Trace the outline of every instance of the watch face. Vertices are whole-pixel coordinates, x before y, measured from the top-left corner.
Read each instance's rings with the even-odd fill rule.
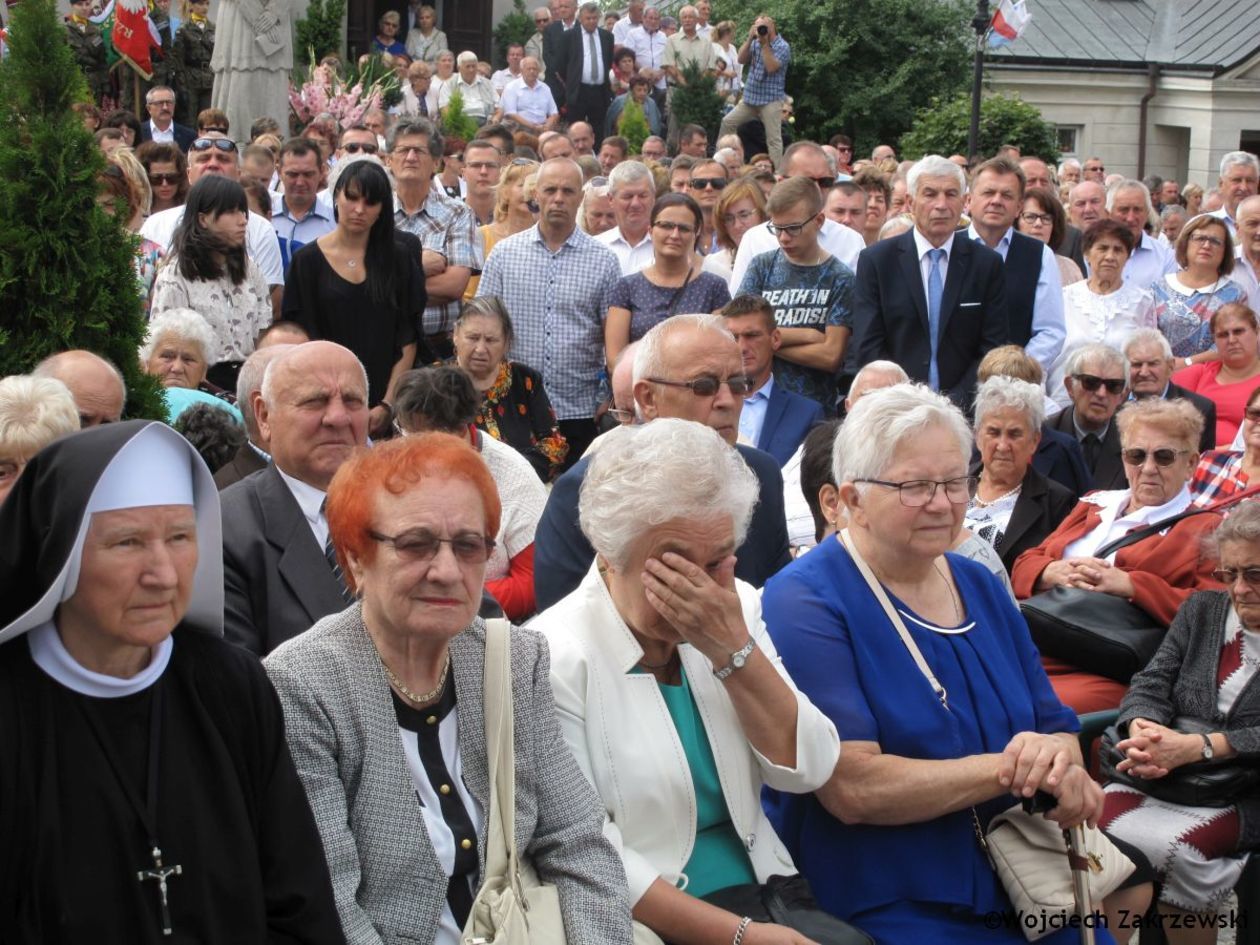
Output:
[[[732,658],[732,665],[736,668],[743,668],[746,662],[746,657],[742,654],[735,654]]]

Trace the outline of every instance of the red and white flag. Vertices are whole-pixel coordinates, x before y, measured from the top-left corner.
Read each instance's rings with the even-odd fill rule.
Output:
[[[114,4],[114,19],[112,31],[112,42],[121,59],[125,61],[145,79],[151,79],[153,71],[151,53],[152,48],[161,48],[161,39],[157,29],[150,17],[146,0],[117,0]]]
[[[1017,39],[1023,34],[1032,18],[1024,0],[1001,0],[998,8],[993,17],[989,39],[989,45],[995,47],[1007,44]]]

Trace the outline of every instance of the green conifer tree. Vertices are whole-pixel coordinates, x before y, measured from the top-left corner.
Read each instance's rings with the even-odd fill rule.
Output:
[[[629,145],[629,154],[641,154],[642,145],[651,132],[642,106],[632,99],[628,98],[617,121],[617,133],[626,139]]]
[[[162,418],[166,415],[157,380],[142,371],[136,354],[145,332],[142,304],[133,267],[137,238],[97,205],[97,176],[104,168],[104,158],[71,105],[88,99],[85,81],[75,63],[53,0],[25,0],[12,8],[9,56],[0,63],[0,375],[29,372],[46,355],[72,348],[88,349],[108,358],[122,370],[128,391],[126,416]]]
[[[443,111],[441,122],[442,132],[445,136],[457,137],[466,142],[471,141],[475,136],[478,130],[475,121],[465,113],[463,95],[457,90],[451,93],[448,105]]]

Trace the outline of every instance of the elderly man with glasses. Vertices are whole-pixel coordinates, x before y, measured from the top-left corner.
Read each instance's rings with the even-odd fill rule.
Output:
[[[1096,489],[1112,490],[1125,488],[1127,481],[1121,456],[1121,441],[1119,431],[1114,422],[1115,415],[1128,398],[1129,365],[1121,352],[1102,344],[1089,344],[1077,349],[1068,360],[1064,383],[1072,402],[1070,406],[1047,421],[1047,426],[1074,437],[1080,444]]]
[[[138,145],[148,141],[176,144],[186,154],[197,133],[194,129],[175,122],[176,94],[170,87],[158,85],[147,91],[145,102],[150,119],[141,125]]]

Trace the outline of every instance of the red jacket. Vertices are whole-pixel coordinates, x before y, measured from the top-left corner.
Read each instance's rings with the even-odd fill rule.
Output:
[[[1163,623],[1169,624],[1184,601],[1197,590],[1220,590],[1223,586],[1210,575],[1216,562],[1201,552],[1201,540],[1221,523],[1220,513],[1204,513],[1181,520],[1163,535],[1155,534],[1120,550],[1115,557],[1115,565],[1127,571],[1136,590],[1132,602]],[[1016,597],[1021,600],[1033,596],[1038,579],[1047,566],[1063,558],[1066,547],[1101,524],[1101,508],[1093,503],[1082,500],[1040,545],[1025,552],[1016,559],[1011,576]]]

